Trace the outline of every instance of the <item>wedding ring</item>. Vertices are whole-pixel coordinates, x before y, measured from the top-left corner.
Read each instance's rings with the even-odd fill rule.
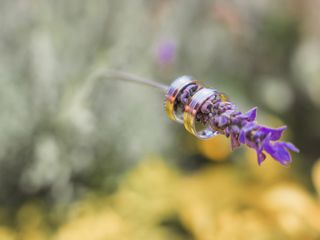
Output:
[[[218,132],[211,128],[209,123],[205,125],[196,119],[197,115],[205,101],[211,98],[214,99],[218,97],[219,97],[219,93],[215,90],[214,89],[202,88],[193,95],[189,104],[185,107],[184,116],[184,125],[187,131],[188,131],[194,135],[198,138],[202,139],[206,139],[211,137],[217,134],[217,133]]]
[[[173,82],[169,87],[165,97],[165,111],[168,117],[172,120],[176,121],[180,123],[183,123],[183,121],[184,105],[178,106],[178,99],[177,99],[180,93],[187,87],[191,85],[199,85],[196,80],[189,76],[182,76],[173,81]]]

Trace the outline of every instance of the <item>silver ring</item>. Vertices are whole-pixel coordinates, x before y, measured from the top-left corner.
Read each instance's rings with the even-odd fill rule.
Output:
[[[193,95],[189,104],[185,107],[184,118],[184,125],[187,131],[188,131],[200,139],[205,139],[210,138],[219,133],[213,129],[210,125],[211,124],[206,124],[205,126],[197,121],[196,117],[200,110],[202,106],[208,99],[217,97],[218,94],[216,90],[206,88],[202,88]]]
[[[183,119],[184,109],[179,109],[177,105],[177,98],[182,91],[188,86],[192,84],[198,85],[197,81],[192,78],[193,77],[187,76],[182,76],[173,81],[171,85],[170,85],[165,97],[165,111],[170,119],[176,121],[180,123],[183,123]]]

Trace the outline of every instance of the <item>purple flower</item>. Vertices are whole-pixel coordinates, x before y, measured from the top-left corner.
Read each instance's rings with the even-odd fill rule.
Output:
[[[291,158],[290,154],[288,150],[296,152],[300,151],[291,143],[284,142],[278,141],[286,128],[285,126],[278,128],[271,128],[260,125],[255,122],[249,121],[242,122],[243,127],[240,132],[239,139],[240,143],[245,144],[250,147],[255,149],[257,154],[259,166],[266,158],[265,152],[272,156],[276,160],[283,165],[287,165],[291,162]]]
[[[202,106],[201,111],[197,117],[198,120],[204,124],[209,123],[212,128],[222,134],[231,139],[231,146],[233,150],[243,144],[244,144],[256,151],[258,164],[260,165],[266,158],[266,153],[268,154],[282,165],[288,165],[291,161],[291,157],[289,151],[298,152],[300,151],[292,143],[279,141],[286,127],[284,126],[277,128],[272,128],[261,125],[255,122],[257,109],[256,107],[251,109],[247,113],[242,113],[237,110],[235,105],[231,102],[220,100],[222,99],[218,95],[213,98],[207,100]],[[187,102],[186,98],[190,97],[190,92],[189,89],[187,94],[182,93],[183,98],[183,102]]]
[[[287,164],[291,163],[291,158],[290,154],[288,150],[290,150],[294,152],[299,152],[299,151],[292,143],[284,142],[270,142],[270,136],[268,136],[265,140],[264,145],[263,147],[265,151],[282,164],[285,165],[289,165]]]
[[[162,65],[169,65],[173,63],[175,59],[176,55],[176,45],[174,42],[170,41],[163,41],[158,45],[157,49],[156,56],[157,61]]]

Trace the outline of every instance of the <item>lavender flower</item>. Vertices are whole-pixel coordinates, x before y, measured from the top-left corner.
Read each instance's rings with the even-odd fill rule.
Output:
[[[162,41],[157,48],[157,50],[156,57],[158,62],[163,65],[169,65],[173,63],[176,56],[176,45],[174,42],[168,41]]]
[[[288,165],[291,161],[291,157],[288,150],[295,152],[300,152],[292,143],[279,141],[286,126],[278,128],[271,128],[255,123],[257,108],[251,108],[247,113],[242,113],[236,109],[236,107],[232,102],[222,101],[221,97],[216,97],[213,99],[209,99],[203,104],[200,112],[197,116],[197,120],[204,124],[210,124],[210,126],[221,134],[223,134],[227,137],[230,137],[232,149],[234,149],[240,146],[240,144],[245,144],[249,147],[255,149],[259,166],[265,159],[267,153],[282,165]],[[190,89],[186,89],[186,93],[181,94],[184,98],[180,101],[185,103],[185,97],[190,96]]]

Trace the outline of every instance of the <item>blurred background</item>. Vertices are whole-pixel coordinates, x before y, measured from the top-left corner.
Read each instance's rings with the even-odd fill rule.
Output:
[[[0,240],[85,239],[95,240],[114,239],[198,239],[202,240],[221,239],[320,239],[320,47],[320,1],[314,0],[241,1],[235,0],[137,0],[133,1],[113,0],[15,0],[1,0],[0,5]],[[192,75],[207,85],[227,93],[242,112],[254,106],[259,106],[258,119],[260,123],[276,127],[286,124],[288,128],[283,140],[292,141],[302,153],[293,155],[293,163],[288,169],[269,158],[258,168],[255,152],[243,147],[231,153],[228,139],[219,136],[207,141],[199,141],[185,131],[183,126],[168,120],[163,110],[164,94],[154,89],[117,80],[89,79],[89,75],[100,69],[116,68],[167,84],[180,75]]]

